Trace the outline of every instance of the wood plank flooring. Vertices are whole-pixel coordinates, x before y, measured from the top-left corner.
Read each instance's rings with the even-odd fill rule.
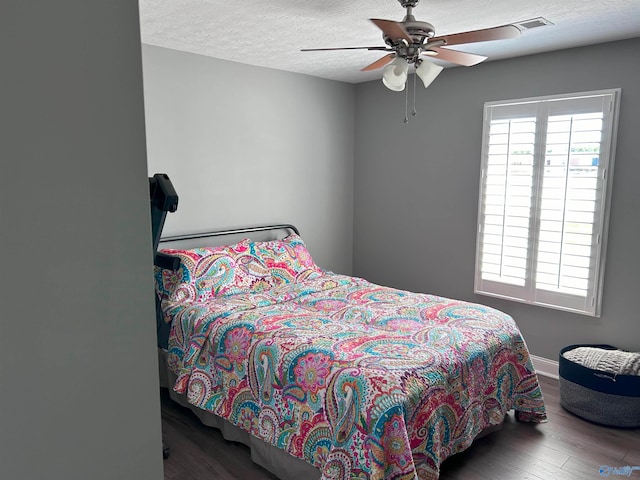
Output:
[[[549,417],[549,423],[538,425],[517,422],[511,413],[500,431],[477,440],[469,449],[446,460],[441,467],[441,480],[579,480],[605,478],[598,473],[601,465],[615,467],[640,466],[640,429],[614,429],[593,424],[580,419],[560,407],[558,381],[544,377],[539,377]],[[167,392],[162,391],[162,420],[164,441],[171,449],[171,456],[164,461],[165,480],[277,480],[274,476],[251,461],[248,448],[243,445],[225,441],[219,431],[205,426],[188,410],[169,400]],[[640,471],[633,471],[630,477],[640,479]],[[611,474],[610,478],[630,478]]]

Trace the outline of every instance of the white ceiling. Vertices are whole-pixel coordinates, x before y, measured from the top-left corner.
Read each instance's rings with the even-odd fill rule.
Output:
[[[301,48],[360,46],[384,46],[381,31],[367,19],[378,18],[401,21],[406,12],[396,0],[139,0],[142,43],[249,64],[353,83],[381,78],[381,70],[361,73],[360,69],[382,56],[382,52],[359,50],[354,51],[300,52]],[[523,31],[522,38],[464,45],[455,48],[465,51],[485,55],[493,60],[640,36],[640,0],[421,0],[413,12],[417,20],[426,21],[435,26],[436,36],[508,24],[539,17],[549,20],[553,25]]]

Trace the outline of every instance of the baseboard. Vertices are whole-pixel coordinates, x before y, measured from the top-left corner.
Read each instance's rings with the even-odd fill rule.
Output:
[[[558,361],[551,360],[541,357],[533,355],[530,355],[532,361],[537,374],[540,375],[556,379],[560,378],[559,377],[559,365]]]

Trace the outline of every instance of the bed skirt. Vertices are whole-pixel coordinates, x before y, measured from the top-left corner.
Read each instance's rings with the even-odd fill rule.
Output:
[[[223,437],[228,441],[239,442],[249,447],[252,461],[265,469],[282,480],[311,480],[320,479],[321,475],[320,471],[308,463],[251,435],[224,419],[214,414],[198,408],[188,403],[184,395],[174,391],[172,387],[176,378],[175,374],[168,368],[166,359],[167,353],[164,349],[158,348],[158,355],[160,382],[160,387],[168,389],[171,399],[181,405],[190,409],[204,425],[216,428],[221,431]],[[488,428],[478,434],[475,439],[477,439],[501,429],[504,423]]]

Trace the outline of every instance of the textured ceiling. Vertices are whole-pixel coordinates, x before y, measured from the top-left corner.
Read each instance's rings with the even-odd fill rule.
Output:
[[[143,43],[249,64],[353,83],[357,83],[381,77],[381,70],[361,73],[360,69],[382,56],[382,52],[366,51],[299,52],[301,48],[360,46],[383,46],[381,31],[367,19],[378,18],[402,21],[405,11],[396,0],[156,0],[139,0]],[[523,31],[521,38],[458,46],[460,50],[488,56],[493,60],[640,36],[640,0],[421,0],[413,12],[417,20],[426,21],[435,26],[436,36],[502,25],[539,17],[549,20],[553,25]]]

